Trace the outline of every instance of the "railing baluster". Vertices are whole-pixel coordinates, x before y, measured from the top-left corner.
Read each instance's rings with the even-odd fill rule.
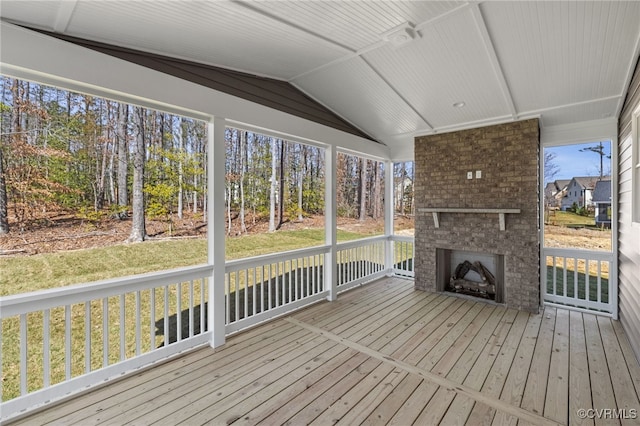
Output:
[[[165,284],[164,289],[164,316],[163,320],[164,328],[164,341],[163,345],[166,346],[169,344],[169,286]]]
[[[103,318],[102,329],[103,351],[103,367],[106,367],[108,364],[109,337],[108,316],[108,298],[103,298],[102,301]]]
[[[573,297],[577,299],[578,297],[578,260],[575,256],[574,259],[574,293]]]
[[[275,290],[276,288],[275,295],[275,307],[280,306],[281,302],[280,293],[280,287],[282,284],[282,279],[279,272],[280,268],[279,262],[275,262]]]
[[[602,278],[601,269],[602,261],[598,261],[597,268],[597,300],[598,302],[602,302]]]
[[[234,321],[238,321],[240,319],[239,302],[240,272],[238,271],[234,271],[233,275],[234,279],[232,282],[233,283],[234,293],[234,301],[235,305],[234,317]],[[231,282],[230,285],[231,287]]]
[[[176,314],[177,322],[176,326],[177,332],[177,336],[176,341],[178,342],[182,340],[182,287],[183,283],[179,282],[177,284],[177,291]]]
[[[344,276],[344,252],[343,250],[339,250],[336,257],[338,265],[337,270],[337,285],[339,286],[343,284]]]
[[[269,276],[267,281],[268,283],[268,307],[269,311],[273,307],[272,302],[272,266],[271,262],[268,266],[268,268]]]
[[[262,265],[261,270],[260,283],[261,281],[260,290],[260,307],[261,305],[260,311],[263,312],[265,311],[264,301],[265,285],[268,286],[269,284],[267,280],[265,280],[265,265]]]
[[[590,272],[589,259],[585,259],[585,300],[589,301],[590,299]]]
[[[285,275],[289,278],[287,280],[288,292],[288,303],[291,303],[293,299],[292,300],[293,294],[292,283],[293,281],[292,277],[293,271],[293,261],[292,259],[288,261],[288,269],[287,266],[287,262],[285,262],[284,266],[287,270],[289,272]]]
[[[135,336],[136,342],[136,356],[139,356],[141,352],[141,291],[137,290],[135,295],[136,309],[135,307],[136,327],[136,332]]]
[[[43,387],[46,388],[50,386],[50,309],[45,309],[43,313]]]
[[[556,263],[557,265],[557,260],[556,256],[552,256],[552,263],[553,267],[552,271],[553,277],[553,295],[557,295],[557,270]]]
[[[231,320],[230,312],[231,302],[230,283],[230,279],[231,273],[229,272],[225,274],[225,283],[224,281],[225,289],[225,312],[226,324],[230,324]],[[203,304],[201,304],[201,310],[205,310]]]
[[[257,267],[253,267],[255,268],[252,268],[252,302],[252,314],[255,315],[257,314],[257,307],[258,303],[257,298]]]
[[[65,379],[68,380],[71,378],[71,331],[72,327],[71,318],[71,305],[65,305]]]
[[[568,296],[567,291],[568,279],[567,264],[567,260],[566,256],[564,257],[563,258],[563,296],[567,297]]]
[[[189,281],[189,337],[193,337],[194,333],[194,281],[193,279]]]
[[[20,317],[20,383],[21,395],[25,395],[27,392],[27,376],[28,372],[27,367],[27,335],[28,337],[27,328],[27,314],[21,314]]]
[[[120,297],[120,324],[119,328],[120,336],[120,360],[123,361],[126,359],[126,339],[125,335],[126,323],[126,318],[125,314],[126,308],[125,296],[123,293]]]
[[[299,264],[299,258],[295,258],[295,269],[293,270],[294,276],[294,299],[297,300],[299,299],[299,295],[298,286],[299,282],[298,278]]]
[[[205,297],[206,279],[202,278],[200,281],[200,334],[204,334],[206,328],[205,319],[205,313],[206,309],[205,302]]]
[[[313,257],[314,256],[308,256],[305,260],[306,266],[307,264],[306,271],[306,287],[307,291],[306,295],[309,296],[311,295],[311,284],[310,280],[311,274],[311,261]]]
[[[91,301],[87,301],[85,304],[85,374],[91,371],[91,335]]]
[[[151,348],[155,348],[155,307],[156,309],[155,293],[156,289],[151,287],[150,292],[150,302],[151,306],[150,313],[150,340]]]
[[[244,305],[243,318],[246,318],[248,316],[249,306],[249,278],[248,269],[244,269],[244,283],[243,287],[244,297]]]

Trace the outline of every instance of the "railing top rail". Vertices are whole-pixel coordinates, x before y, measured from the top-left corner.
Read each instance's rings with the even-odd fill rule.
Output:
[[[350,241],[342,242],[337,243],[336,245],[338,249],[345,249],[362,246],[377,242],[388,240],[390,236],[384,235],[379,235],[381,236],[376,236],[359,239]]]
[[[392,241],[407,242],[414,242],[415,238],[414,236],[396,235],[395,234],[390,237]]]
[[[213,269],[212,264],[195,266],[175,269],[167,271],[154,272],[139,275],[68,286],[0,297],[0,318],[4,318],[31,312],[73,304],[145,289],[211,276]]]
[[[293,250],[264,255],[257,256],[246,258],[227,261],[225,268],[226,272],[234,271],[240,269],[253,267],[285,260],[293,259],[312,255],[323,254],[329,252],[331,246],[325,245]]]
[[[609,261],[613,259],[613,252],[590,250],[579,249],[571,248],[558,248],[544,247],[543,250],[545,255],[550,256],[554,256],[572,258],[586,259],[593,260],[609,260]]]

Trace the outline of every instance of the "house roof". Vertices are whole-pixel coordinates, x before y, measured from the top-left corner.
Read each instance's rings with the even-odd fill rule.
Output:
[[[581,177],[573,177],[571,181],[575,181],[583,189],[593,189],[598,181],[601,180],[599,176],[583,176]],[[610,176],[605,176],[602,180],[610,180]]]
[[[70,36],[140,51],[153,55],[265,77],[274,88],[282,82],[294,87],[364,133],[388,145],[393,153],[412,151],[414,136],[476,127],[538,117],[543,130],[589,121],[611,121],[615,127],[640,49],[640,2],[549,2],[527,1],[486,2],[374,1],[290,1],[100,2],[85,0],[2,0],[0,18],[6,21]],[[237,78],[231,72],[224,77]]]
[[[611,198],[612,190],[611,180],[604,180],[596,182],[594,191],[592,197],[592,202],[611,202]]]
[[[563,179],[559,180],[556,180],[554,183],[558,191],[564,190],[569,184],[572,181],[569,179]]]

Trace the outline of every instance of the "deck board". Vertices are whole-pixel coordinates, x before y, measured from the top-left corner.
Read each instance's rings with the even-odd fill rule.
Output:
[[[410,280],[387,278],[341,294],[336,302],[319,304],[230,337],[226,345],[215,350],[206,347],[143,370],[20,419],[15,424],[233,424],[237,425],[314,424],[396,424],[499,425],[508,424],[595,424],[577,417],[578,408],[639,409],[640,368],[618,323],[607,318],[549,307],[537,315],[457,297],[415,291]]]

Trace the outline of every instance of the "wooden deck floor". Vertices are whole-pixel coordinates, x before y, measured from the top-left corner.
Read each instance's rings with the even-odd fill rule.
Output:
[[[221,350],[202,349],[115,382],[21,420],[19,424],[190,424],[347,424],[448,425],[505,424],[533,425],[554,424],[640,424],[640,369],[618,321],[549,307],[539,316],[454,297],[414,291],[412,281],[388,278],[341,295],[337,302],[321,304],[230,338]],[[587,415],[610,419],[581,419],[582,410],[597,409],[612,411],[586,411]]]

